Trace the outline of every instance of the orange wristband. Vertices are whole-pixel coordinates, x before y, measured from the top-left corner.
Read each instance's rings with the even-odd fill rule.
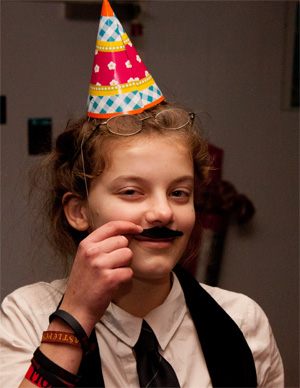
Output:
[[[44,331],[42,337],[42,339],[41,343],[57,343],[66,344],[74,346],[81,348],[81,344],[77,337],[74,334],[66,332],[56,331]]]

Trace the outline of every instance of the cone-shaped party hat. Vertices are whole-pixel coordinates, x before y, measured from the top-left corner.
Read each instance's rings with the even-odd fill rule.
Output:
[[[98,32],[88,100],[87,107],[87,113],[89,117],[98,118],[108,118],[123,113],[137,114],[161,102],[164,98],[160,90],[139,56],[119,21],[116,17],[108,1],[104,0],[103,2]]]

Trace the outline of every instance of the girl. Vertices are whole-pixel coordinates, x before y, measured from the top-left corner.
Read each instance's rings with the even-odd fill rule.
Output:
[[[58,137],[55,148],[48,159],[47,165],[51,171],[52,189],[49,213],[55,242],[61,253],[75,257],[69,279],[28,286],[16,291],[5,299],[2,306],[1,331],[2,345],[5,355],[1,363],[2,387],[67,386],[98,387],[234,387],[284,387],[281,359],[267,319],[258,305],[245,296],[216,288],[201,286],[189,275],[180,269],[186,261],[195,256],[199,239],[199,221],[202,204],[201,197],[208,180],[209,164],[206,144],[193,128],[194,114],[162,102],[140,114],[116,116],[108,120],[89,120],[85,118],[71,125]],[[149,346],[141,343],[144,333],[156,340],[147,356],[142,351]],[[148,358],[159,357],[150,370]]]

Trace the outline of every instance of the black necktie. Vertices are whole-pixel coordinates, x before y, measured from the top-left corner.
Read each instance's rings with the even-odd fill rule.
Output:
[[[180,386],[176,375],[171,365],[162,357],[158,351],[158,342],[154,333],[148,324],[144,321],[143,321],[141,333],[139,338],[134,348],[136,352],[137,364],[137,368],[140,386],[142,388],[149,388],[156,387],[163,388],[165,387],[180,388]]]

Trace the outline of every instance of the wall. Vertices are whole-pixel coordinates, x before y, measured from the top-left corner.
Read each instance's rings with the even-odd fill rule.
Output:
[[[251,224],[243,228],[232,225],[228,233],[219,286],[244,293],[254,298],[265,310],[270,320],[284,361],[286,372],[286,386],[298,387],[298,320],[299,316],[298,259],[298,112],[282,110],[282,90],[285,26],[287,2],[273,1],[252,2],[148,1],[143,3],[144,36],[139,43],[141,55],[161,89],[169,99],[178,99],[198,113],[205,108],[213,117],[213,126],[210,130],[209,140],[225,151],[224,178],[233,183],[239,192],[245,193],[253,202],[256,208],[256,214]],[[41,228],[34,229],[35,221],[27,204],[28,174],[30,169],[40,158],[27,156],[27,118],[32,117],[52,117],[54,135],[58,133],[69,116],[84,113],[97,29],[98,21],[72,21],[64,19],[64,3],[2,2],[2,93],[8,98],[8,123],[1,128],[2,199],[2,223],[1,298],[17,287],[41,278],[46,279],[57,276],[61,268],[53,268],[50,250],[40,243],[42,237]]]

